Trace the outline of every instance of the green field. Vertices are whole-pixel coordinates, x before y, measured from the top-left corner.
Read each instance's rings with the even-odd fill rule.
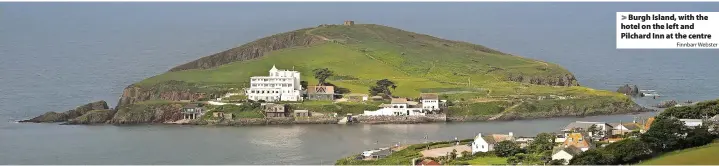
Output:
[[[306,31],[311,34],[322,36],[332,41],[307,47],[296,47],[270,52],[264,56],[250,60],[234,62],[215,68],[203,70],[197,69],[165,73],[147,79],[135,84],[142,87],[151,87],[164,84],[170,81],[182,81],[201,88],[237,88],[246,87],[250,76],[267,75],[269,69],[274,65],[281,69],[294,69],[302,73],[302,79],[312,84],[316,84],[311,71],[316,68],[328,68],[336,73],[330,80],[333,84],[350,89],[354,93],[367,93],[368,89],[376,80],[389,79],[397,83],[398,87],[393,94],[398,96],[415,97],[422,92],[435,92],[468,99],[492,96],[521,95],[617,95],[606,91],[597,91],[582,87],[560,87],[518,83],[506,80],[509,75],[518,74],[535,77],[552,77],[570,74],[567,70],[557,65],[503,53],[480,46],[467,43],[440,39],[384,26],[369,24],[362,24],[353,26],[335,26],[319,27]]]
[[[707,145],[668,153],[649,160],[641,163],[640,165],[715,165],[719,164],[719,158],[716,156],[719,156],[719,142],[714,142],[714,143]]]
[[[392,90],[394,96],[416,98],[421,93],[431,92],[441,94],[445,100],[475,103],[489,102],[499,105],[477,104],[459,105],[457,115],[489,115],[499,113],[509,106],[505,102],[521,99],[534,99],[538,96],[558,95],[579,98],[593,98],[599,96],[609,96],[624,102],[628,98],[618,93],[577,86],[551,86],[572,73],[558,65],[507,54],[478,45],[463,42],[447,40],[384,26],[371,24],[358,24],[353,26],[343,26],[333,25],[297,30],[304,36],[320,36],[328,41],[308,46],[292,47],[269,52],[262,56],[248,60],[236,61],[217,67],[206,69],[194,69],[168,72],[143,80],[134,85],[146,91],[157,93],[180,91],[220,95],[227,92],[247,87],[251,76],[266,76],[273,65],[280,69],[296,70],[301,72],[301,79],[312,85],[318,84],[311,71],[317,68],[328,68],[336,74],[327,81],[340,87],[347,88],[353,93],[368,93],[369,87],[375,84],[376,80],[388,79],[396,83],[397,88]],[[324,107],[330,110],[345,110],[346,113],[358,113],[365,108],[369,108],[368,104],[337,106],[303,104],[302,107]],[[523,82],[510,81],[517,76],[525,78]],[[571,85],[578,84],[572,79]]]

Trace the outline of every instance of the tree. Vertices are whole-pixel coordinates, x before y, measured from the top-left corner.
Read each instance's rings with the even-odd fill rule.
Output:
[[[381,93],[388,97],[392,97],[392,94],[389,88],[391,87],[393,90],[397,88],[397,85],[393,82],[387,79],[383,79],[377,81],[375,86],[371,86],[369,90],[370,94],[372,95],[376,95],[379,93]]]
[[[306,81],[300,81],[300,86],[301,84],[302,89],[307,89],[308,85],[308,82]]]
[[[592,137],[596,138],[600,135],[600,131],[601,131],[599,127],[595,124],[592,124],[587,130],[587,132],[590,132],[592,136]]]
[[[573,165],[608,165],[613,163],[614,161],[614,157],[610,154],[605,152],[605,151],[598,149],[591,149],[577,155],[570,160],[570,164]]]
[[[527,148],[530,153],[542,153],[545,151],[551,151],[553,147],[555,138],[555,136],[551,134],[547,133],[539,133],[534,140]]]
[[[314,74],[314,79],[315,77],[318,81],[318,85],[323,86],[321,85],[325,85],[326,81],[326,79],[334,75],[333,71],[332,71],[327,68],[318,68],[313,70]]]
[[[450,154],[450,159],[456,159],[457,155],[457,150],[455,149],[454,148]]]
[[[462,153],[461,151],[461,155],[462,157],[460,158],[467,158],[467,159],[471,158],[472,154],[471,152],[467,151],[463,151]]]
[[[692,147],[701,146],[711,143],[715,138],[715,136],[709,132],[707,127],[697,127],[689,130],[685,139],[685,147],[683,148],[688,148]]]
[[[521,150],[518,144],[512,141],[506,140],[504,141],[502,141],[497,144],[494,149],[495,154],[500,157],[506,157],[513,156],[516,154],[521,152]]]
[[[660,117],[655,120],[648,131],[640,136],[640,140],[646,143],[651,148],[653,152],[666,152],[675,150],[679,149],[683,147],[683,136],[688,130],[686,126],[682,122],[675,118],[667,117],[669,118],[664,118]]]
[[[563,165],[567,162],[565,161],[567,160],[561,159],[557,160],[550,160],[552,161],[548,162],[548,165]]]
[[[648,145],[641,141],[634,139],[626,139],[610,144],[603,149],[607,152],[613,155],[615,159],[615,164],[632,164],[644,159],[651,157],[652,152]]]

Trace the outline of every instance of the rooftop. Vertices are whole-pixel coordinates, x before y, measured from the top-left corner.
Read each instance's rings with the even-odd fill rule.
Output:
[[[392,98],[391,103],[392,104],[407,104],[407,99],[405,98]]]
[[[307,91],[307,93],[312,94],[334,94],[334,86],[308,86]]]
[[[434,93],[421,93],[420,96],[423,100],[435,100],[439,99],[438,94]]]
[[[563,145],[568,146],[574,146],[578,148],[589,148],[591,145],[589,141],[590,141],[584,134],[580,133],[570,133],[563,144]]]
[[[564,151],[572,155],[573,156],[581,153],[582,151],[582,150],[574,146],[561,147],[561,146],[554,149],[552,154],[555,154],[561,151]]]

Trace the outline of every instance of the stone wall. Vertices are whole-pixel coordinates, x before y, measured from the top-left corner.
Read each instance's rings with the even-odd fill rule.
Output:
[[[432,115],[420,116],[357,116],[353,117],[356,121],[360,123],[371,124],[404,124],[423,123],[442,122],[446,122],[447,118],[445,114],[430,114]]]

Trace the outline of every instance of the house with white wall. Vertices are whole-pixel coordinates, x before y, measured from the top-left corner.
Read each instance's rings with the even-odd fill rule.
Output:
[[[381,104],[379,109],[375,111],[364,111],[363,116],[425,116],[427,111],[422,108],[416,108],[410,107],[416,104],[412,104],[405,98],[393,98],[390,104]]]
[[[552,160],[564,160],[564,163],[562,164],[566,165],[570,163],[568,162],[575,156],[583,152],[583,151],[576,147],[572,146],[567,146],[569,147],[558,147],[554,149],[551,158],[552,156]]]
[[[302,101],[301,92],[302,88],[300,82],[300,72],[296,71],[282,70],[278,70],[274,65],[269,71],[269,76],[254,76],[250,78],[250,88],[247,88],[245,92],[249,100],[257,101],[262,100],[269,102],[282,101]]]
[[[502,141],[508,140],[510,141],[514,141],[514,136],[512,132],[510,132],[506,135],[502,134],[492,134],[484,136],[480,133],[477,135],[471,145],[472,149],[472,154],[479,152],[484,152],[493,151],[496,144]]]
[[[429,110],[431,111],[440,110],[440,103],[439,99],[438,94],[434,93],[423,93],[421,94],[420,95],[420,100],[423,109]]]
[[[683,122],[685,126],[690,127],[697,127],[702,126],[703,122],[703,120],[701,119],[678,119]]]

